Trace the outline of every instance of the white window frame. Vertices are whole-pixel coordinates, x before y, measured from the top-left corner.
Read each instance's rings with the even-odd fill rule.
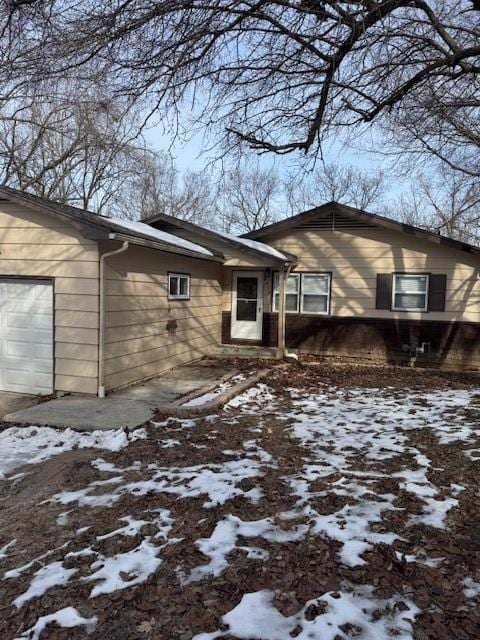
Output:
[[[190,292],[191,278],[190,274],[182,273],[174,273],[168,272],[168,300],[186,300],[190,299]],[[187,282],[187,290],[186,294],[180,294],[180,283],[181,279],[185,279]],[[171,280],[177,280],[177,294],[171,294]]]
[[[332,276],[331,272],[306,272],[302,273],[302,277],[300,297],[300,313],[307,315],[330,315],[331,289],[331,284]],[[327,293],[308,294],[304,294],[303,285],[304,278],[310,276],[327,276]],[[304,295],[321,295],[326,297],[326,302],[327,302],[325,311],[304,311]]]
[[[289,277],[293,277],[297,278],[298,285],[297,302],[297,306],[295,310],[286,310],[287,314],[322,315],[330,315],[331,293],[331,288],[332,276],[331,272],[297,272],[289,274]],[[328,280],[327,293],[309,294],[305,295],[324,295],[327,299],[326,311],[304,311],[304,299],[303,286],[304,278],[310,276],[327,276]],[[272,277],[272,311],[278,314],[278,309],[276,303],[276,296],[279,292],[279,272],[273,272]],[[277,277],[277,287],[275,287],[275,280]]]
[[[392,311],[415,311],[424,312],[428,311],[429,274],[421,273],[393,273],[392,292]],[[420,292],[418,291],[396,291],[397,277],[406,278],[417,278],[422,277],[425,281],[425,290]],[[424,307],[398,307],[395,305],[396,293],[400,294],[413,295],[425,295],[425,303]]]
[[[280,272],[274,271],[272,274],[272,308],[273,312],[278,313],[279,310],[276,304],[276,299],[277,293],[279,296]],[[299,312],[300,303],[301,287],[301,282],[300,273],[291,273],[287,278],[295,278],[298,284],[297,289],[297,304],[295,310],[286,310],[286,313],[294,314]],[[275,279],[277,279],[277,285],[275,288]]]

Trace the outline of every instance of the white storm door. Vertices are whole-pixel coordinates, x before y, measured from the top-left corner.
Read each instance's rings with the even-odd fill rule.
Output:
[[[243,271],[235,271],[233,275],[232,306],[231,338],[235,339],[252,340],[261,340],[262,336],[263,310],[263,272]]]
[[[53,390],[53,287],[50,281],[19,279],[0,279],[0,390],[20,393],[37,394],[50,394]]]

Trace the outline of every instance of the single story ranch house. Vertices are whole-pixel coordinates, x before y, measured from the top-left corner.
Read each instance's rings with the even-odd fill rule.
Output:
[[[104,217],[0,186],[0,391],[44,394],[73,392],[97,395],[156,376],[163,371],[215,352],[221,344],[272,348],[280,358],[289,350],[373,362],[398,362],[463,370],[480,368],[480,249],[396,221],[331,202],[238,238],[218,233],[159,213],[143,223]]]

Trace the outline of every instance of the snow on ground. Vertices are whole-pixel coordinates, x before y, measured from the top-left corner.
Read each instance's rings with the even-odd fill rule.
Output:
[[[351,625],[349,637],[360,637],[370,640],[384,640],[393,636],[398,640],[411,640],[411,624],[418,610],[413,603],[402,600],[398,597],[387,600],[379,600],[373,597],[373,588],[367,586],[360,590],[349,592],[326,593],[317,599],[311,600],[296,614],[289,616],[282,615],[273,605],[274,592],[266,590],[245,594],[239,604],[221,619],[227,630],[197,634],[193,640],[213,640],[227,636],[248,640],[281,640],[294,637],[298,640],[335,640],[346,635],[339,633],[339,629]],[[388,610],[388,614],[378,616],[378,609]]]
[[[471,578],[468,577],[463,580],[464,593],[467,598],[476,598],[480,596],[480,582],[477,582]]]
[[[433,431],[442,445],[458,440],[467,442],[479,433],[477,424],[465,418],[464,409],[477,394],[467,390],[448,390],[441,393],[403,392],[400,396],[378,389],[351,388],[347,389],[331,389],[306,397],[299,390],[289,389],[293,402],[293,409],[284,416],[291,421],[292,434],[311,454],[315,462],[305,465],[300,475],[290,479],[292,489],[299,497],[297,508],[303,515],[308,515],[314,532],[324,534],[343,543],[340,558],[346,564],[352,566],[363,563],[361,554],[380,541],[390,545],[397,536],[390,533],[374,533],[369,524],[382,522],[382,513],[398,509],[394,504],[396,496],[379,494],[371,487],[377,479],[392,477],[400,479],[400,488],[415,495],[423,502],[422,513],[410,517],[409,525],[422,524],[439,528],[444,527],[447,514],[457,503],[458,487],[450,487],[451,496],[434,497],[440,492],[427,478],[432,462],[416,448],[408,445],[409,434],[414,430],[427,428]],[[332,514],[319,514],[311,502],[328,493],[356,497],[356,505],[349,504]],[[405,468],[393,474],[379,471],[379,462],[392,460],[406,453],[413,459],[412,468]],[[343,474],[341,480],[331,483],[327,493],[311,492],[310,484],[338,473]],[[358,456],[364,468],[358,469]]]
[[[192,569],[188,575],[180,574],[183,584],[198,581],[210,575],[218,576],[230,565],[226,557],[236,548],[246,552],[249,558],[263,560],[268,557],[268,552],[257,547],[243,546],[237,546],[238,537],[249,538],[259,537],[272,542],[283,543],[297,540],[305,535],[308,527],[302,524],[291,530],[283,530],[274,525],[271,519],[267,518],[261,520],[246,522],[235,516],[230,515],[218,522],[212,534],[209,538],[197,540],[195,544],[202,553],[210,559],[210,563]]]
[[[43,461],[55,455],[77,448],[90,448],[105,449],[111,451],[118,451],[127,446],[129,441],[126,434],[122,429],[103,431],[94,431],[87,433],[78,432],[71,429],[55,429],[47,427],[12,427],[0,432],[0,449],[2,453],[0,460],[0,480],[15,469],[26,464],[35,464]],[[147,437],[145,430],[139,429],[130,434],[130,441]]]
[[[157,438],[156,444],[173,457],[186,433],[192,450],[202,449],[202,464],[173,465],[139,461],[115,464],[99,458],[90,462],[95,470],[108,476],[79,488],[60,491],[47,500],[48,504],[69,505],[55,520],[59,527],[69,524],[71,511],[98,509],[102,514],[125,498],[141,501],[144,497],[159,496],[159,508],[123,516],[107,531],[97,535],[91,525],[77,530],[85,539],[79,547],[74,538],[3,574],[3,579],[30,579],[11,603],[17,608],[58,588],[87,583],[91,598],[134,587],[147,581],[164,563],[163,550],[182,541],[171,537],[176,515],[161,505],[161,495],[178,500],[200,499],[201,508],[214,515],[212,529],[192,541],[192,546],[205,557],[203,563],[176,566],[175,575],[183,587],[223,576],[238,553],[256,563],[269,562],[272,547],[317,537],[338,541],[337,561],[348,568],[367,564],[365,554],[378,544],[391,545],[404,540],[385,523],[386,513],[403,512],[398,493],[381,488],[386,479],[397,484],[401,492],[414,496],[420,507],[406,519],[406,527],[421,524],[441,529],[448,526],[448,513],[457,505],[464,486],[455,484],[439,487],[432,482],[433,461],[412,443],[411,436],[418,430],[430,430],[443,445],[461,440],[468,445],[479,435],[475,420],[465,410],[478,395],[466,390],[442,390],[441,394],[433,392],[324,387],[308,395],[300,389],[287,389],[283,400],[266,384],[258,384],[230,401],[224,414],[184,421],[172,418],[154,425],[178,437]],[[197,634],[194,640],[211,640],[228,636],[247,639],[277,640],[294,636],[302,640],[333,640],[345,626],[353,636],[379,640],[389,637],[412,640],[411,624],[419,611],[411,601],[397,597],[379,599],[370,585],[354,586],[344,582],[340,591],[320,593],[292,615],[283,615],[276,605],[276,591],[266,589],[245,593],[237,605],[224,615],[217,631]],[[91,447],[118,451],[129,445],[123,430],[85,434],[32,427],[28,429],[11,428],[0,434],[1,457],[0,470],[4,475],[27,461],[33,464],[73,447]],[[268,448],[264,435],[273,431],[266,421],[271,415],[296,447],[302,447],[296,471],[287,473]],[[242,414],[250,420],[247,437],[244,432],[231,448],[220,449],[223,458],[209,459],[209,446],[193,441],[200,419],[212,426],[204,436],[210,444],[230,429],[237,430]],[[97,619],[83,617],[71,606],[41,618],[20,638],[37,638],[51,621],[66,628],[83,625],[87,631],[94,628]],[[268,472],[277,473],[290,491],[290,507],[277,511],[264,500],[263,481]],[[437,568],[443,558],[430,558],[425,554],[401,554],[396,550],[397,559]],[[258,509],[262,515],[243,519],[234,513],[238,499]],[[467,577],[462,584],[467,599],[480,595],[480,584]],[[130,542],[133,548],[112,553],[99,546],[116,540]],[[81,574],[63,561],[86,557],[87,569]],[[14,539],[0,549],[0,558],[8,558]],[[145,431],[136,432],[134,438],[147,438]]]
[[[105,480],[93,482],[81,490],[59,492],[53,496],[52,501],[56,501],[64,505],[76,503],[80,506],[101,507],[111,506],[127,493],[138,497],[153,493],[175,494],[184,498],[192,498],[206,495],[209,499],[202,505],[207,508],[221,505],[239,495],[257,503],[263,494],[258,486],[246,491],[238,486],[243,480],[261,475],[261,468],[259,463],[253,460],[244,459],[229,461],[222,464],[199,465],[181,468],[162,468],[154,464],[150,465],[148,471],[152,476],[148,479],[125,483],[121,475]],[[114,490],[99,494],[100,487],[115,485]]]
[[[90,597],[97,597],[98,595],[111,593],[140,584],[156,571],[163,560],[157,557],[162,547],[152,544],[149,539],[144,539],[139,546],[128,552],[116,554],[112,557],[102,557],[92,563],[91,568],[94,573],[82,579],[87,582],[97,582],[91,592]]]
[[[48,625],[55,623],[60,627],[68,629],[76,627],[84,627],[87,633],[93,632],[97,623],[97,617],[86,618],[81,616],[75,608],[71,607],[67,607],[50,614],[39,618],[34,626],[27,630],[19,637],[15,640],[21,640],[25,639],[32,640],[39,640],[42,633]]]
[[[183,407],[194,407],[203,405],[216,399],[228,390],[233,386],[245,380],[246,376],[243,374],[237,374],[220,384],[211,391],[202,395],[196,397],[182,404]]]
[[[14,539],[2,547],[0,549],[0,559],[7,557],[8,553],[8,550],[16,544],[16,539]]]
[[[76,569],[68,569],[64,568],[62,562],[57,561],[46,565],[36,572],[27,591],[19,596],[14,601],[14,605],[18,608],[22,607],[25,603],[34,598],[41,597],[49,589],[55,586],[64,586],[77,571]]]

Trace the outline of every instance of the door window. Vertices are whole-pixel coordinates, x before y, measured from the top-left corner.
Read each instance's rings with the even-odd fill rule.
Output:
[[[255,277],[237,277],[237,302],[236,319],[239,321],[251,321],[255,322],[257,318],[258,279]]]

